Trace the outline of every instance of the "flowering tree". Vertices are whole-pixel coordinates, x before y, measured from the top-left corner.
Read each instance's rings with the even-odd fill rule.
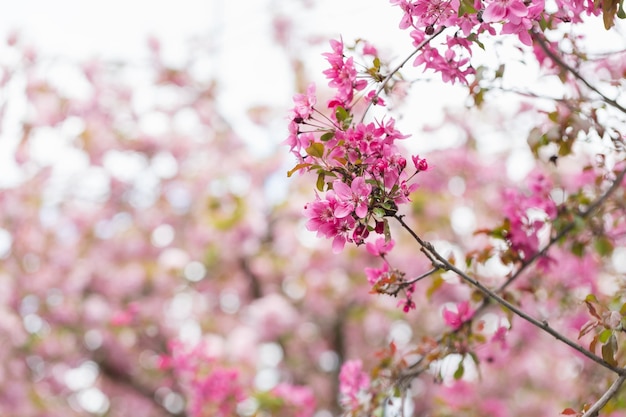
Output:
[[[194,50],[185,66],[173,67],[163,61],[158,42],[152,41],[148,68],[48,61],[18,37],[11,37],[2,56],[2,133],[8,156],[0,196],[0,414],[22,416],[230,416],[559,415],[626,415],[620,389],[625,379],[623,345],[625,230],[624,100],[625,52],[616,19],[623,14],[622,3],[397,1],[401,29],[408,29],[415,50],[397,63],[366,40],[332,40],[325,56],[329,90],[311,85],[295,96],[286,143],[296,159],[286,199],[273,198],[276,178],[285,179],[280,150],[270,157],[257,157],[238,136],[218,106],[219,82],[197,71],[210,56]],[[449,111],[441,124],[421,133],[414,128],[410,97],[420,95],[421,80],[439,83],[462,85],[466,108]],[[277,40],[283,43],[299,79],[306,78],[285,24],[277,19]],[[582,34],[584,28],[609,28],[610,48],[595,52]],[[452,146],[429,146],[412,155],[407,151],[430,138],[438,144],[451,134],[457,138]],[[514,73],[537,73],[537,82],[526,86]],[[411,61],[419,70],[399,71]]]
[[[298,163],[289,173],[313,173],[317,176],[315,200],[305,205],[306,228],[332,240],[333,252],[340,252],[348,244],[365,247],[365,251],[381,260],[379,267],[364,269],[372,293],[394,296],[409,319],[424,322],[433,316],[411,313],[425,304],[436,310],[449,330],[426,331],[423,323],[420,336],[400,350],[393,342],[367,374],[359,361],[345,362],[340,375],[344,412],[350,416],[393,415],[597,415],[602,408],[612,415],[622,415],[623,401],[617,396],[626,376],[623,364],[624,266],[624,190],[626,170],[624,159],[624,56],[623,48],[596,54],[586,47],[582,27],[592,25],[590,16],[601,16],[605,29],[611,30],[617,17],[625,17],[619,2],[422,1],[392,0],[402,13],[400,29],[408,29],[416,49],[396,66],[386,65],[374,46],[361,40],[347,48],[343,40],[332,40],[326,57],[329,67],[324,73],[335,93],[325,104],[318,104],[313,84],[305,94],[296,95],[287,142]],[[440,75],[443,82],[464,84],[472,107],[485,109],[504,92],[519,96],[515,118],[525,117],[528,151],[535,159],[520,185],[506,179],[505,151],[490,157],[481,152],[475,121],[446,120],[462,128],[463,143],[459,148],[433,152],[432,156],[404,156],[396,143],[408,137],[396,129],[393,112],[370,115],[372,107],[385,107],[405,80],[398,72],[409,61],[426,72]],[[538,69],[541,77],[559,80],[554,95],[519,86],[505,76],[511,63],[498,58],[504,48],[515,48],[524,67]],[[436,401],[427,401],[425,391],[433,389]],[[427,380],[442,382],[440,388],[427,387]],[[487,60],[473,57],[480,50]],[[509,130],[496,124],[491,129]]]

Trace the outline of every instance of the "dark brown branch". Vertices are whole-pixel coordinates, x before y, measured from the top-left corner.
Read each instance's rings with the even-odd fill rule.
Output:
[[[619,375],[626,375],[626,370],[615,366],[607,362],[600,357],[572,341],[554,329],[545,321],[540,321],[532,317],[491,290],[475,279],[471,277],[462,271],[437,252],[431,244],[422,240],[404,221],[402,217],[398,215],[393,216],[410,235],[435,259],[444,266],[446,270],[452,271],[465,281],[480,291],[487,297],[497,302],[511,311],[518,316],[542,330],[551,335],[558,340],[572,348],[598,364],[614,372]]]

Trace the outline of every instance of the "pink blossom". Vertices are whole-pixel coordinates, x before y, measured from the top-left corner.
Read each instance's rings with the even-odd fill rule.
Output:
[[[243,400],[245,397],[243,390],[238,381],[238,371],[233,369],[226,369],[218,367],[205,376],[198,375],[191,383],[191,400],[189,406],[190,413],[192,417],[202,417],[209,414],[218,417],[229,417],[235,414],[237,403]]]
[[[317,232],[318,237],[333,237],[336,229],[336,217],[334,213],[338,203],[334,196],[335,195],[328,192],[327,199],[323,200],[318,196],[316,196],[316,200],[305,205],[304,211],[304,215],[309,219],[305,225],[308,230]]]
[[[369,242],[366,244],[366,248],[369,253],[375,256],[384,256],[393,249],[395,242],[392,240],[386,241],[386,239],[381,237],[377,239],[374,243]]]
[[[309,387],[297,386],[285,383],[281,383],[271,390],[272,394],[280,398],[284,401],[284,406],[294,413],[289,416],[296,417],[312,417],[315,412],[316,403],[313,391]]]
[[[328,103],[329,107],[333,108],[340,106],[348,108],[353,98],[354,90],[361,90],[365,88],[367,84],[367,80],[357,80],[357,72],[355,67],[353,58],[344,59],[343,48],[343,41],[332,40],[330,41],[332,52],[323,53],[331,67],[323,72],[329,80],[329,86],[337,89],[336,96]]]
[[[456,305],[456,312],[449,310],[446,306],[443,310],[443,317],[446,324],[456,330],[461,327],[461,325],[472,317],[475,312],[470,308],[469,301],[464,301]]]
[[[343,397],[343,402],[351,409],[358,407],[359,401],[359,394],[367,390],[370,385],[370,378],[362,369],[362,364],[361,360],[349,360],[342,365],[339,377],[339,390]]]
[[[515,23],[519,23],[520,19],[528,15],[528,10],[524,3],[520,0],[494,0],[487,5],[482,16],[484,21],[488,23],[506,20]]]
[[[354,213],[359,218],[363,218],[367,215],[368,211],[369,196],[373,187],[366,183],[364,177],[356,177],[349,186],[340,180],[333,181],[333,186],[338,202],[334,212],[335,217],[339,218],[343,218]]]
[[[304,120],[310,119],[314,107],[316,103],[316,99],[315,92],[316,91],[315,84],[312,83],[308,86],[306,94],[296,94],[293,98],[295,105],[293,111],[293,119],[298,118]]]
[[[428,170],[428,163],[426,159],[421,158],[417,155],[413,156],[412,155],[412,160],[415,167],[418,172],[424,171]]]
[[[380,96],[376,94],[376,90],[370,90],[365,97],[366,100],[374,105],[376,105],[385,106],[385,102]]]
[[[383,278],[389,273],[389,265],[385,262],[381,268],[372,268],[366,267],[364,270],[369,283],[372,286],[374,286]]]

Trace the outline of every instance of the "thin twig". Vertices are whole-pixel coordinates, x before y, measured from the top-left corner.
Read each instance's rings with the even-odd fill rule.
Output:
[[[440,269],[441,268],[435,267],[434,268],[423,274],[415,278],[410,281],[406,282],[405,285],[410,285],[415,283],[431,275]]]
[[[624,113],[626,113],[626,109],[614,100],[601,93],[598,89],[589,83],[580,73],[565,62],[550,49],[544,36],[532,30],[532,36],[537,42],[544,52],[559,66],[572,74],[577,79],[590,89],[596,93],[608,104],[614,107]]]
[[[422,41],[411,54],[410,54],[386,76],[379,87],[376,91],[375,96],[373,96],[377,98],[395,74],[413,57],[429,43],[435,38],[441,34],[446,28],[445,26],[442,26],[432,35],[428,38]],[[362,115],[360,122],[362,123],[366,115],[373,103],[373,100],[368,103],[368,105]]]
[[[558,340],[574,349],[593,361],[619,375],[626,375],[626,370],[612,365],[593,353],[572,341],[548,325],[548,321],[540,321],[529,315],[494,292],[486,287],[478,281],[462,271],[437,252],[431,244],[422,240],[404,221],[401,216],[397,215],[393,216],[411,236],[448,270],[452,271],[464,280],[480,291],[489,298],[494,300],[511,311],[518,316],[554,337]]]
[[[612,398],[616,395],[623,384],[626,380],[626,375],[622,374],[615,381],[596,403],[584,413],[582,417],[597,417],[599,412],[608,402]]]
[[[506,283],[495,291],[500,294],[505,288],[521,275],[521,273],[537,259],[546,253],[549,248],[568,233],[574,228],[574,222],[567,226],[556,236],[540,251],[526,261]],[[615,180],[609,189],[583,212],[578,215],[583,218],[588,217],[612,195],[619,187],[626,173],[626,168],[617,175]],[[409,372],[405,374],[401,377],[400,385],[405,384],[407,380],[411,380],[427,369],[423,367],[418,368],[423,362],[426,356],[422,356],[417,362],[408,367]],[[486,298],[475,311],[473,317],[475,317],[490,304],[490,298]],[[422,246],[421,251],[437,266],[436,269],[442,268],[429,252]],[[418,237],[420,244],[425,243]]]
[[[556,235],[540,250],[523,263],[520,267],[498,290],[499,292],[503,290],[519,277],[523,271],[539,258],[545,255],[550,248],[564,237],[576,227],[576,223],[573,221],[567,225]],[[606,192],[590,205],[589,205],[585,211],[579,213],[578,216],[583,219],[587,218],[595,212],[599,207],[605,203],[608,198],[618,189],[619,189],[626,174],[626,168],[624,168],[616,177],[612,185],[608,188]]]

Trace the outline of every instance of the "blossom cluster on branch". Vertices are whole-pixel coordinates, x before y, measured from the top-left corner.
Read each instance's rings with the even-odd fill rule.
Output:
[[[618,334],[623,324],[624,286],[618,283],[615,293],[605,292],[601,303],[596,296],[604,270],[615,275],[613,251],[626,243],[623,232],[625,163],[624,156],[623,93],[608,86],[625,86],[613,70],[607,78],[585,75],[586,59],[580,47],[582,38],[572,39],[563,26],[589,25],[584,16],[602,16],[607,30],[624,14],[621,2],[560,2],[548,5],[543,1],[470,1],[391,0],[402,12],[400,29],[409,29],[415,50],[396,67],[383,63],[372,44],[351,49],[358,57],[346,56],[343,40],[331,40],[332,51],[324,54],[330,66],[324,73],[336,93],[324,108],[319,106],[314,86],[294,98],[287,142],[299,163],[288,173],[317,173],[316,200],[305,205],[306,228],[332,241],[333,252],[340,252],[346,244],[365,245],[369,254],[382,258],[383,266],[363,269],[373,293],[404,296],[399,304],[407,314],[421,302],[432,302],[434,294],[442,293],[441,319],[452,329],[437,338],[425,337],[401,353],[393,343],[380,354],[380,363],[371,370],[371,378],[361,372],[361,362],[346,361],[340,376],[348,416],[386,414],[393,403],[400,413],[414,413],[415,402],[405,401],[410,386],[422,375],[435,373],[435,379],[452,380],[460,387],[475,378],[469,374],[484,373],[484,357],[477,351],[496,347],[499,356],[509,349],[519,320],[551,336],[597,365],[616,374],[618,378],[604,394],[576,409],[567,406],[562,414],[595,415],[616,395],[626,372],[619,366],[622,350]],[[396,140],[409,137],[395,130],[395,119],[387,114],[382,120],[367,121],[371,106],[385,106],[389,85],[401,77],[397,73],[408,61],[440,74],[444,82],[465,84],[476,106],[483,107],[489,93],[501,87],[506,62],[489,78],[486,67],[474,68],[474,48],[497,49],[494,39],[516,34],[522,48],[529,47],[525,60],[536,60],[540,68],[559,77],[566,94],[573,94],[575,98],[554,99],[540,94],[527,94],[526,98],[553,102],[557,110],[547,113],[549,118],[529,131],[528,145],[537,160],[523,187],[500,180],[492,185],[500,197],[496,211],[502,220],[474,230],[476,238],[470,251],[452,239],[446,243],[457,251],[448,253],[423,238],[424,226],[417,215],[414,228],[402,212],[403,206],[414,207],[434,171],[423,158],[413,155],[411,171]],[[391,233],[390,220],[395,220],[433,267],[413,278],[389,260],[398,247],[412,244]],[[595,265],[594,278],[571,280],[562,268],[567,264],[582,268],[583,262]],[[585,324],[573,298],[558,287],[588,295],[584,302],[593,318]],[[594,154],[581,148],[580,142],[595,142],[596,165],[574,166],[578,162]],[[470,292],[456,302],[445,299],[452,283]],[[572,42],[573,52],[566,54],[559,50],[559,41],[547,41],[555,35]],[[452,390],[444,401],[456,411],[472,406],[456,400]],[[577,334],[551,326],[547,320],[551,317],[581,331]],[[481,409],[491,415],[503,415],[502,403]],[[543,112],[538,106],[523,103],[520,113]],[[429,170],[422,178],[422,189],[415,184],[416,174]],[[567,181],[567,175],[577,175],[583,182]],[[358,72],[354,63],[358,60],[366,62]],[[493,311],[493,304],[499,304],[505,313]],[[585,243],[593,243],[594,253],[589,253]],[[422,205],[435,206],[432,196]],[[626,66],[616,72],[626,75]],[[385,237],[369,236],[372,231]],[[445,41],[438,40],[445,31]]]

